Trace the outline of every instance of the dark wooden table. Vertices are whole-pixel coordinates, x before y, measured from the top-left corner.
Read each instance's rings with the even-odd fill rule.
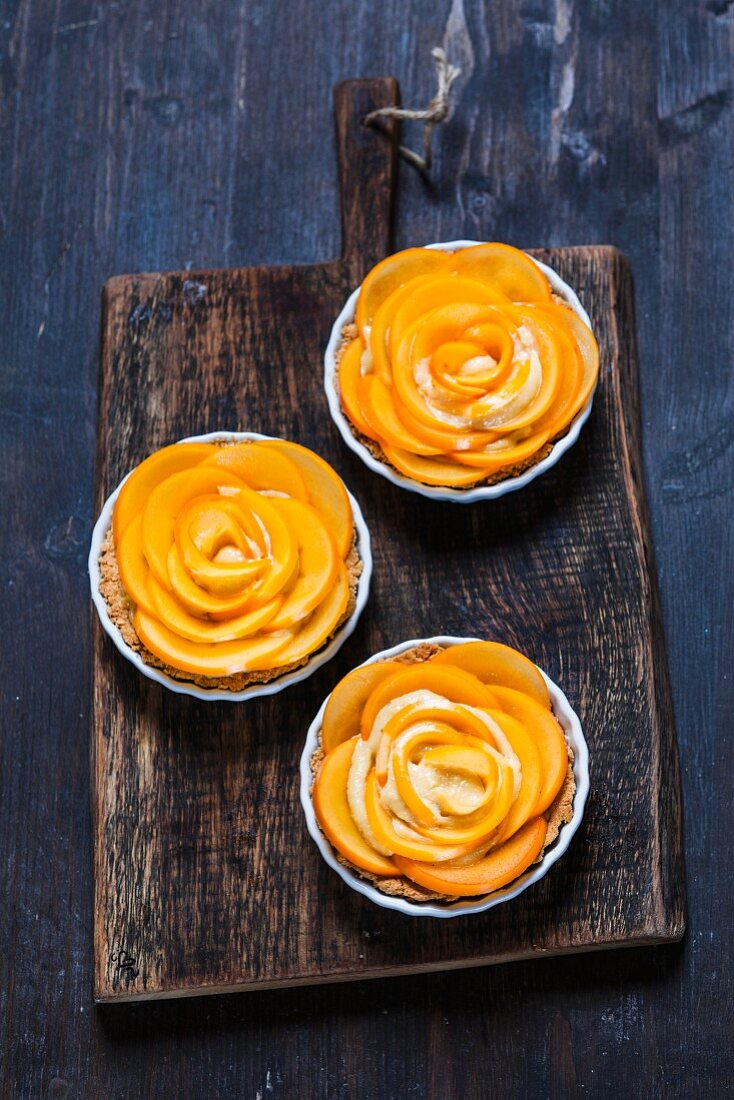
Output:
[[[732,1086],[732,891],[731,798],[732,610],[731,204],[734,121],[730,80],[734,15],[731,0],[539,0],[410,4],[116,0],[7,0],[0,8],[0,328],[3,668],[0,804],[0,1079],[4,1096],[25,1098],[150,1097],[619,1097],[724,1096]],[[434,93],[429,48],[442,42],[462,69],[453,121],[439,138],[432,186],[403,167],[397,217],[397,245],[458,237],[500,237],[524,246],[606,242],[628,253],[636,278],[645,459],[680,745],[684,794],[689,930],[681,947],[600,954],[388,982],[102,1009],[91,1005],[91,874],[88,760],[90,709],[87,549],[91,529],[100,284],[115,272],[312,260],[338,254],[339,242],[330,86],[342,77],[394,73],[413,104]]]

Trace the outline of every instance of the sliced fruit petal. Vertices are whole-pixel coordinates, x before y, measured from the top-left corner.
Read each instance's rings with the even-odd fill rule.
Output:
[[[448,647],[432,658],[431,664],[456,666],[472,674],[487,685],[508,687],[526,693],[547,709],[550,709],[550,699],[543,676],[533,662],[513,648],[494,641],[476,641]]]
[[[493,685],[493,692],[498,699],[502,710],[521,723],[533,739],[541,757],[543,781],[533,813],[543,813],[551,804],[560,790],[566,777],[569,762],[568,747],[559,723],[550,711],[529,696],[510,688]]]
[[[528,868],[542,851],[548,826],[544,818],[537,817],[528,822],[501,846],[493,850],[476,862],[463,866],[455,866],[417,861],[398,855],[393,857],[402,874],[425,888],[451,896],[477,896],[490,893],[514,881]]]
[[[308,498],[305,482],[297,466],[287,457],[265,448],[259,442],[242,442],[229,446],[221,447],[202,464],[206,467],[212,465],[228,470],[237,476],[254,491],[269,493],[284,493],[289,496],[305,502]]]
[[[297,629],[305,618],[322,602],[338,573],[340,561],[335,543],[319,514],[314,508],[297,500],[273,498],[269,503],[285,518],[298,549],[298,568],[295,582],[287,592],[278,613],[268,624],[267,630]]]
[[[358,389],[361,378],[361,362],[363,351],[363,346],[360,339],[355,339],[345,350],[339,363],[338,370],[339,387],[341,404],[347,416],[354,426],[363,434],[372,439],[377,438],[370,425],[363,414],[358,394]]]
[[[125,528],[116,547],[116,556],[121,580],[127,594],[136,605],[149,612],[153,611],[148,591],[149,568],[143,552],[141,531],[142,519],[139,513]]]
[[[333,689],[325,709],[321,734],[322,742],[325,751],[329,752],[339,744],[359,733],[362,709],[369,695],[380,682],[401,666],[395,662],[383,661],[359,667],[349,672]]]
[[[507,244],[492,242],[459,250],[453,255],[452,269],[460,275],[483,280],[502,291],[513,302],[551,301],[551,288],[547,277],[527,254]]]
[[[216,443],[180,443],[159,449],[138,465],[125,481],[116,500],[113,513],[113,531],[116,542],[120,540],[122,533],[136,515],[142,513],[153,489],[173,474],[195,467],[211,455],[218,449]]]
[[[397,289],[413,278],[448,267],[449,257],[441,251],[421,248],[412,248],[394,254],[377,264],[368,274],[362,284],[356,307],[356,323],[362,334],[382,302]]]
[[[355,866],[372,874],[383,876],[394,876],[399,874],[394,862],[374,850],[362,836],[351,814],[347,797],[347,784],[353,751],[357,737],[339,743],[323,760],[312,794],[315,813],[320,827],[333,846]]]
[[[263,447],[274,450],[288,458],[297,466],[305,482],[309,497],[309,502],[322,514],[329,529],[334,536],[341,557],[345,558],[352,544],[354,527],[350,502],[344,483],[326,461],[312,451],[298,444],[281,440],[270,440],[262,443]]]
[[[272,667],[280,667],[298,661],[319,649],[339,625],[347,609],[349,600],[349,585],[346,567],[341,562],[337,578],[330,592],[313,613],[311,617],[291,639],[285,647],[277,653]]]
[[[437,666],[433,661],[423,663],[399,668],[375,686],[367,699],[362,712],[361,727],[363,739],[369,737],[379,711],[390,702],[414,691],[428,690],[452,702],[491,709],[494,705],[492,692],[474,676],[458,668]]]
[[[243,614],[220,621],[206,620],[191,614],[181,606],[177,599],[161,586],[154,576],[150,575],[148,583],[148,591],[155,615],[165,626],[182,638],[201,643],[219,643],[249,637],[261,631],[263,627],[273,619],[282,603],[282,597],[275,598],[268,603]]]
[[[240,673],[272,668],[276,655],[287,645],[291,638],[289,633],[258,636],[237,641],[221,642],[214,644],[199,643],[184,639],[166,627],[157,619],[138,609],[134,617],[134,627],[143,644],[156,656],[165,663],[181,671],[212,677],[223,677]]]
[[[505,819],[500,826],[499,833],[494,843],[498,845],[509,838],[532,817],[536,815],[543,783],[542,763],[540,753],[532,736],[519,721],[500,711],[490,711],[491,716],[500,726],[520,762],[521,770],[521,780],[520,789]]]

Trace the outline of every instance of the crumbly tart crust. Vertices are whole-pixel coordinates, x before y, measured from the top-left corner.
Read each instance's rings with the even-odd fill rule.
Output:
[[[459,900],[457,896],[437,893],[426,889],[401,877],[389,878],[374,875],[354,865],[340,853],[334,850],[337,861],[359,876],[371,882],[381,892],[390,896],[402,897],[412,902],[437,901],[453,902]],[[569,762],[565,780],[557,796],[547,811],[548,819],[546,835],[543,848],[531,866],[542,861],[546,851],[556,839],[563,825],[570,823],[573,815],[573,803],[576,787],[573,771],[573,752],[567,744]],[[424,643],[388,660],[406,664],[423,663],[446,647]],[[311,758],[310,764],[314,783],[317,777],[325,755],[320,741]],[[478,897],[487,897],[492,895],[478,895]]]
[[[352,545],[345,561],[348,577],[350,595],[346,611],[333,631],[317,650],[298,661],[285,666],[250,672],[242,672],[223,677],[209,677],[184,672],[162,661],[148,650],[137,635],[133,623],[135,605],[126,592],[122,583],[116,555],[113,532],[111,524],[102,545],[99,559],[100,581],[100,591],[105,601],[111,620],[119,630],[126,644],[137,653],[146,664],[163,672],[179,682],[191,684],[204,689],[238,692],[251,685],[268,683],[307,664],[317,653],[327,646],[354,612],[359,579],[363,570],[363,564],[358,551],[356,529],[354,534]],[[235,441],[223,440],[221,445],[229,445]]]
[[[497,471],[465,487],[451,487],[456,493],[469,492],[479,487],[493,485],[517,477],[539,463],[550,454],[555,443],[569,432],[575,419],[564,430],[525,460]],[[351,421],[348,416],[344,413],[349,429],[356,440],[366,448],[375,459],[388,467],[401,477],[406,477],[391,462],[378,442],[364,435]],[[335,355],[336,369],[334,375],[334,385],[340,398],[339,366],[345,350],[358,335],[356,323],[350,323],[343,326],[341,334],[342,338]],[[570,307],[564,297],[553,292],[552,297],[556,303]]]

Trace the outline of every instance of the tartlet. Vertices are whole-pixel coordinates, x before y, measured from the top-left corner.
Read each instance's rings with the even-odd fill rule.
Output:
[[[121,652],[146,675],[177,691],[209,699],[237,699],[274,692],[309,675],[335,652],[352,631],[368,596],[371,567],[369,535],[357,503],[333,469],[315,453],[295,443],[256,434],[220,432],[185,440],[155,452],[131,472],[106,503],[95,528],[90,555],[91,592],[103,625]]]
[[[442,637],[403,643],[353,670],[337,685],[311,726],[301,763],[301,796],[309,829],[326,860],[353,887],[383,906],[418,915],[446,916],[481,911],[517,893],[544,874],[566,848],[581,819],[588,786],[587,751],[579,723],[562,692],[522,654],[498,643]]]
[[[325,386],[331,414],[347,444],[373,469],[395,483],[431,497],[462,502],[492,498],[521,487],[554,464],[575,440],[589,412],[598,374],[598,348],[587,316],[574,292],[551,269],[522,252],[505,244],[460,241],[405,250],[377,264],[349,300],[334,325],[325,358]]]

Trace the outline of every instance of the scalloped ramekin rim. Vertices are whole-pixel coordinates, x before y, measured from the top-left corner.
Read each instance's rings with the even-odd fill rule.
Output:
[[[241,702],[250,699],[272,695],[309,677],[333,657],[354,631],[368,599],[373,565],[372,559],[370,534],[357,500],[347,488],[357,535],[358,551],[363,568],[357,582],[356,605],[353,612],[332,637],[328,644],[312,656],[306,664],[267,683],[251,685],[238,691],[202,688],[192,683],[177,680],[161,670],[146,664],[140,655],[126,643],[119,629],[111,619],[106,602],[100,590],[100,578],[99,560],[102,546],[111,522],[114,504],[128,474],[106,500],[93,530],[88,565],[92,599],[103,628],[119,652],[145,676],[177,694],[187,695],[206,701]],[[219,440],[252,441],[283,439],[252,432],[222,430],[180,439],[175,443],[212,442]]]
[[[333,325],[324,356],[324,387],[330,414],[346,445],[373,471],[399,487],[431,499],[466,504],[481,500],[492,500],[521,489],[554,466],[578,439],[581,429],[591,413],[596,384],[586,404],[570,426],[566,434],[555,441],[549,454],[519,475],[493,484],[464,489],[426,485],[402,474],[386,462],[376,458],[354,434],[349,421],[342,409],[336,383],[337,371],[336,355],[342,339],[341,333],[344,326],[353,322],[356,309],[356,303],[361,287],[357,287],[349,297]],[[590,319],[573,289],[551,268],[531,256],[532,260],[547,276],[554,291],[562,296],[583,321],[591,328]],[[423,246],[435,250],[454,251],[484,243],[464,239],[447,242],[436,242]]]
[[[309,728],[300,762],[300,798],[308,831],[324,860],[349,887],[381,907],[415,917],[451,918],[481,913],[516,897],[547,874],[550,869],[566,852],[582,821],[590,786],[588,748],[579,719],[564,693],[543,670],[539,669],[548,688],[554,713],[574,754],[573,770],[576,787],[573,799],[572,821],[562,826],[556,839],[545,852],[542,860],[506,887],[477,899],[463,899],[450,903],[424,902],[419,903],[381,893],[374,885],[338,860],[334,849],[318,825],[312,799],[313,774],[310,761],[318,747],[324,712],[330,696],[325,699]],[[416,646],[429,643],[446,646],[481,640],[477,638],[440,635],[434,637],[408,640],[373,655],[357,668],[396,656]]]

